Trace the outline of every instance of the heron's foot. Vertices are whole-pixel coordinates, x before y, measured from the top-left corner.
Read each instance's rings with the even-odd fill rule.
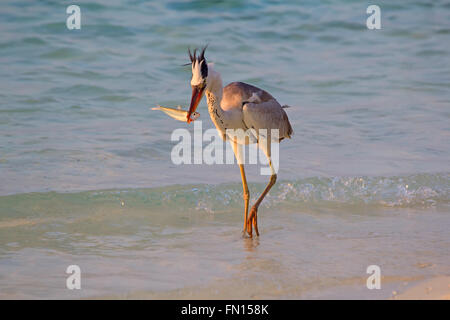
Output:
[[[257,221],[257,215],[258,207],[254,206],[253,206],[250,211],[246,225],[246,230],[250,238],[252,237],[253,227],[257,236],[259,236],[259,233]]]
[[[252,237],[248,234],[246,229],[243,229],[241,234],[242,238],[247,239]]]

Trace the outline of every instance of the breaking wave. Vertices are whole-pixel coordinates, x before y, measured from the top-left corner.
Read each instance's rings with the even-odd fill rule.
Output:
[[[81,214],[97,210],[112,210],[124,208],[144,209],[148,212],[202,211],[212,213],[242,208],[242,187],[239,183],[214,185],[175,185],[157,188],[137,189],[99,190],[72,193],[58,193],[54,192],[19,194],[0,197],[0,213],[5,217],[24,218],[33,215],[62,215],[66,212],[72,215],[77,211]],[[323,206],[330,207],[351,206],[400,207],[432,207],[450,204],[450,173],[420,174],[406,176],[384,177],[369,177],[365,176],[345,177],[314,177],[291,181],[281,180],[274,187],[263,202],[262,206],[275,209],[290,208],[303,208]],[[252,202],[266,186],[264,184],[249,184]]]

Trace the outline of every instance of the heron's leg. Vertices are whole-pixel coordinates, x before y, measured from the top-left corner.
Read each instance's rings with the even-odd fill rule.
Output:
[[[252,207],[248,218],[247,231],[251,237],[252,229],[252,222],[255,229],[255,231],[256,235],[259,236],[259,232],[257,222],[257,213],[259,205],[275,183],[276,183],[277,176],[274,170],[273,169],[271,160],[269,158],[269,163],[271,170],[271,175],[270,180],[266,187],[260,196]]]
[[[245,234],[248,218],[249,196],[248,186],[247,183],[244,168],[243,154],[242,145],[238,144],[236,139],[235,141],[231,140],[230,143],[232,145],[235,156],[240,169],[242,181],[243,189],[243,196],[245,205],[244,220],[243,236],[247,236]]]
[[[245,236],[247,225],[248,212],[249,202],[249,192],[246,177],[243,164],[239,164],[240,171],[242,180],[243,190],[243,197],[245,205],[244,214],[244,222],[243,235]]]

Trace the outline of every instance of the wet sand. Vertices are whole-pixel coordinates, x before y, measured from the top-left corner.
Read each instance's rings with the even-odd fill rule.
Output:
[[[393,295],[392,299],[399,300],[450,300],[450,276],[439,276],[431,279],[424,280],[407,287],[405,291]]]

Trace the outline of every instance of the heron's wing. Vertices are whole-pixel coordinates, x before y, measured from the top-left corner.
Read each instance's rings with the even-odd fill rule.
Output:
[[[256,130],[258,133],[260,129],[267,129],[268,134],[273,129],[278,129],[278,135],[280,141],[285,138],[289,138],[293,133],[293,131],[287,115],[279,103],[274,98],[260,103],[254,102],[245,103],[243,107],[243,120],[247,128]]]
[[[224,87],[223,92],[223,96],[221,102],[221,107],[225,110],[236,108],[241,108],[244,102],[262,103],[271,100],[275,100],[275,98],[268,93],[268,92],[264,90],[246,83],[240,82],[233,82]]]

